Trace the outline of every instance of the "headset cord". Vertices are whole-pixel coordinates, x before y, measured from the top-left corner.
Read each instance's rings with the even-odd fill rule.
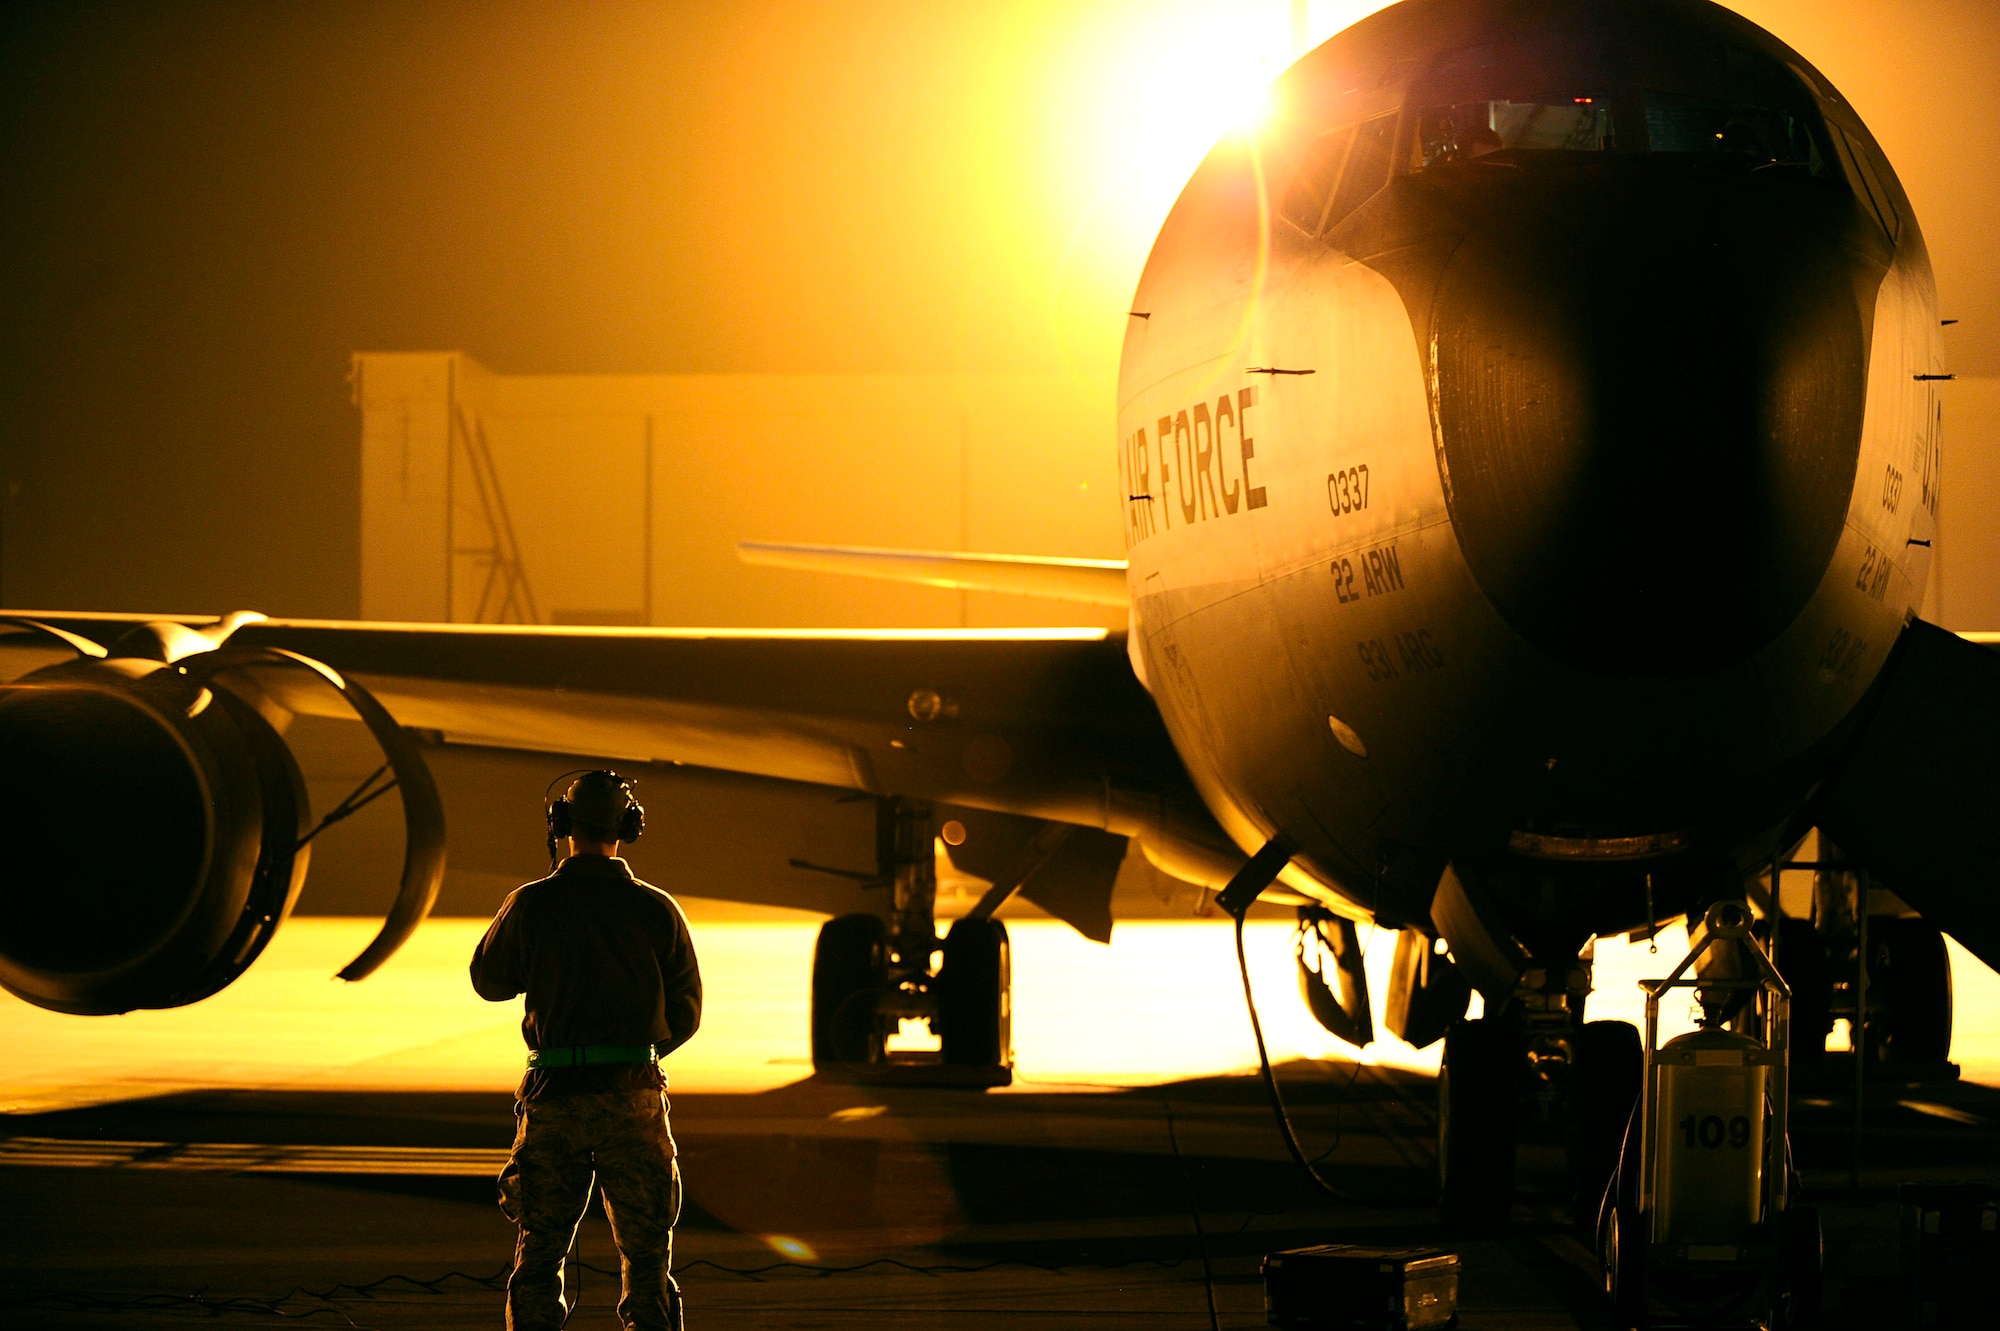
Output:
[[[1290,1120],[1268,1052],[1253,992],[1244,941],[1245,915],[1234,915],[1234,942],[1246,1005],[1259,1056],[1261,1073],[1279,1129],[1292,1159],[1318,1189],[1337,1201],[1356,1203],[1357,1199],[1328,1183],[1305,1155]]]

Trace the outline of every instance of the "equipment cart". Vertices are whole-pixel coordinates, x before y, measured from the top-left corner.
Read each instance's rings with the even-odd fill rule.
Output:
[[[1634,1328],[1733,1328],[1742,1331],[1798,1331],[1817,1323],[1821,1290],[1821,1236],[1817,1209],[1795,1203],[1788,1139],[1789,989],[1753,932],[1752,916],[1743,901],[1725,900],[1709,906],[1690,952],[1665,979],[1645,980],[1644,1079],[1616,1176],[1599,1219],[1599,1250],[1608,1290],[1622,1326]],[[1698,1029],[1659,1044],[1659,1009],[1664,995],[1691,988],[1702,1010]]]

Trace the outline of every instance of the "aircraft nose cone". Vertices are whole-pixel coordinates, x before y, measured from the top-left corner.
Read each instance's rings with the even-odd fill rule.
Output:
[[[1495,213],[1460,246],[1441,278],[1429,347],[1441,469],[1458,538],[1477,581],[1508,621],[1542,651],[1597,674],[1666,677],[1718,670],[1757,651],[1795,617],[1821,579],[1845,520],[1859,444],[1866,366],[1859,263],[1788,211],[1730,190],[1700,190],[1681,181],[1675,189],[1604,198],[1540,196],[1532,209]]]

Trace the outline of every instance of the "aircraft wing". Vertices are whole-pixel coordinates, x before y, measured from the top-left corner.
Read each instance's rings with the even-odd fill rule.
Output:
[[[2000,969],[2000,865],[1992,858],[1992,826],[2000,810],[2000,656],[1987,633],[1972,641],[1922,621],[1913,621],[1904,634],[1876,686],[1867,719],[1850,758],[1823,795],[1817,822],[1843,853],[1988,965]]]
[[[1152,861],[1197,882],[1223,882],[1242,858],[1201,805],[1150,697],[1132,675],[1123,635],[1098,629],[782,631],[545,627],[30,613],[38,629],[0,637],[0,679],[73,655],[47,628],[120,655],[196,663],[221,640],[232,657],[284,651],[321,663],[371,695],[425,755],[442,791],[453,861],[477,873],[515,874],[540,837],[499,855],[488,848],[486,807],[506,799],[514,829],[559,757],[565,765],[651,765],[655,827],[672,827],[683,891],[819,910],[854,908],[856,886],[875,874],[869,836],[856,837],[891,796],[936,803],[941,821],[957,808],[1079,828],[1058,861],[1041,866],[1022,892],[1097,937],[1104,934],[1118,838],[1138,838]],[[266,656],[234,667],[268,708],[308,718],[348,717],[351,702],[312,670]],[[401,915],[422,918],[407,868]]]
[[[1122,635],[1098,629],[964,630],[788,630],[595,628],[260,620],[236,628],[229,646],[283,648],[324,662],[368,686],[402,725],[446,742],[704,767],[882,794],[898,793],[1099,826],[1131,823],[1124,803],[1189,797],[1192,792],[1151,699],[1131,676]],[[301,673],[271,666],[251,669],[262,688],[295,713],[345,716],[339,700]],[[108,646],[148,617],[24,612],[22,616]],[[46,643],[15,638],[2,650],[23,660],[60,658]],[[187,615],[173,621],[201,630],[220,621]]]

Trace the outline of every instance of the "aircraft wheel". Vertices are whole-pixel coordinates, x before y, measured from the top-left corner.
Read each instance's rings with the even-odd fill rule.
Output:
[[[1948,954],[1940,930],[1921,918],[1877,918],[1871,921],[1869,981],[1885,1003],[1886,1011],[1871,1021],[1870,1047],[1878,1060],[1908,1064],[1942,1063],[1949,1055],[1953,1017],[1953,992]]]
[[[1611,1303],[1614,1324],[1622,1328],[1640,1328],[1644,1321],[1644,1277],[1645,1229],[1644,1218],[1636,1208],[1621,1201],[1606,1209],[1600,1233],[1600,1251],[1606,1291]]]
[[[1483,1019],[1458,1022],[1446,1034],[1439,1083],[1440,1205],[1444,1224],[1455,1229],[1489,1231],[1504,1228],[1511,1208],[1515,1180],[1516,1107],[1525,1054],[1519,1032],[1504,1021]]]
[[[1648,1222],[1639,1207],[1640,1127],[1637,1113],[1631,1115],[1622,1139],[1619,1159],[1607,1189],[1596,1225],[1597,1251],[1606,1292],[1612,1305],[1613,1323],[1621,1328],[1638,1328],[1644,1325],[1645,1285],[1645,1258]]]
[[[1783,1331],[1810,1331],[1820,1325],[1823,1300],[1823,1237],[1818,1209],[1812,1206],[1793,1206],[1785,1213],[1783,1235],[1784,1290],[1778,1319]]]
[[[882,1062],[886,1037],[876,1013],[877,996],[886,985],[889,948],[886,921],[873,914],[851,914],[830,919],[819,931],[813,965],[811,1021],[811,1053],[815,1070],[831,1070],[843,1065]]]
[[[1012,1067],[1011,1035],[1010,946],[1005,925],[997,920],[960,919],[951,926],[942,947],[942,960],[936,987],[938,1014],[936,1021],[943,1062],[954,1066]]]
[[[1831,1006],[1833,988],[1830,965],[1824,944],[1809,920],[1786,918],[1780,922],[1777,955],[1778,968],[1792,992],[1790,1012],[1791,1057],[1795,1066],[1812,1067],[1823,1058],[1832,1023]]]
[[[1573,1209],[1574,1222],[1588,1233],[1596,1227],[1608,1186],[1617,1168],[1626,1133],[1639,1095],[1643,1074],[1643,1046],[1636,1027],[1624,1021],[1597,1021],[1584,1024],[1576,1035],[1571,1075],[1571,1165],[1576,1187]]]

